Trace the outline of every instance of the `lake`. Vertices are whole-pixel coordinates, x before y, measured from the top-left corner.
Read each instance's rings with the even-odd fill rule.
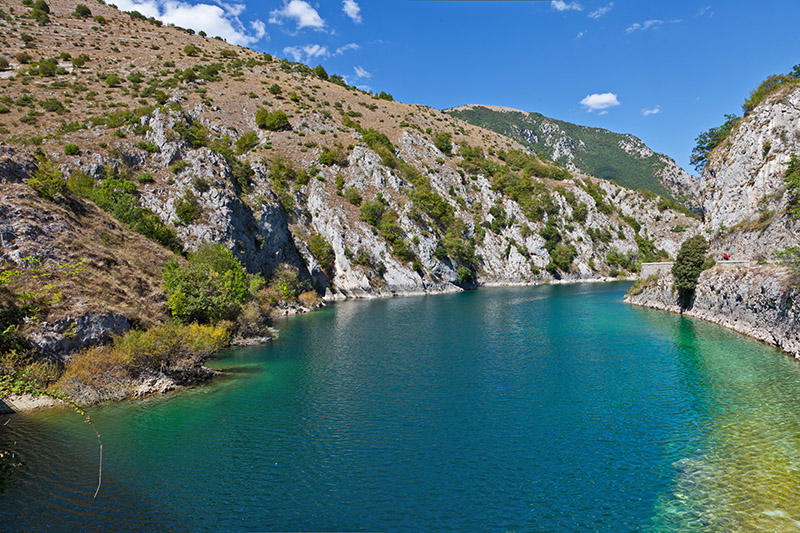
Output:
[[[14,415],[0,431],[0,447],[18,450],[26,464],[0,498],[0,529],[35,531],[116,530],[205,531],[671,531],[794,530],[800,523],[800,364],[768,346],[702,321],[624,305],[625,283],[487,289],[457,294],[342,303],[279,323],[280,338],[267,346],[227,351],[211,363],[228,373],[209,385],[159,398],[93,408],[91,413],[104,442],[103,485],[95,501],[98,449],[93,431],[77,416],[61,410]]]

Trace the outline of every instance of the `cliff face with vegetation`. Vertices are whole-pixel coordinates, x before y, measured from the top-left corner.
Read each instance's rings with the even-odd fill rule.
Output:
[[[157,328],[171,317],[189,322],[197,319],[185,280],[166,290],[161,274],[172,259],[188,267],[187,280],[204,269],[191,266],[191,253],[215,242],[230,250],[252,278],[222,268],[214,276],[240,276],[233,313],[201,316],[204,321],[224,320],[223,328],[235,337],[266,336],[258,317],[317,305],[314,294],[329,299],[456,291],[489,283],[530,283],[615,276],[636,270],[639,261],[674,255],[680,242],[700,225],[668,201],[542,161],[514,141],[426,107],[397,103],[387,94],[372,95],[347,86],[339,76],[171,27],[101,4],[78,6],[67,0],[52,0],[43,19],[40,7],[11,5],[0,0],[0,53],[8,60],[0,81],[0,227],[4,318],[20,341],[62,367],[76,349],[105,343],[129,330],[112,348],[90,351],[68,365],[65,387],[91,400],[117,397],[112,391],[97,395],[80,386],[75,376],[132,369],[156,383],[165,371],[173,383],[181,383],[180,369],[201,360],[164,342],[165,336],[195,339],[199,354],[208,354],[221,338],[219,331],[185,330],[142,338],[135,330]],[[146,360],[139,358],[154,342],[164,349]],[[136,390],[135,381],[121,379],[127,394]],[[231,261],[219,255],[205,262],[212,266]],[[199,333],[212,335],[214,340],[196,341]]]
[[[772,344],[800,358],[798,291],[798,272],[800,268],[798,192],[800,180],[800,88],[794,76],[781,76],[778,84],[772,77],[755,91],[744,106],[746,113],[742,118],[728,117],[726,125],[702,135],[695,153],[697,159],[704,163],[701,186],[701,198],[704,214],[703,234],[709,239],[711,255],[719,262],[723,253],[728,253],[732,259],[750,262],[743,266],[709,269],[700,276],[693,298],[685,305],[679,305],[671,274],[642,280],[628,294],[629,303],[687,314],[714,322]]]
[[[699,182],[681,168],[669,157],[654,152],[640,139],[632,135],[615,133],[604,129],[578,125],[544,116],[540,114],[493,106],[467,105],[446,110],[447,113],[471,123],[505,135],[538,154],[574,170],[610,180],[627,187],[650,191],[682,200],[688,205],[696,207],[696,195]]]

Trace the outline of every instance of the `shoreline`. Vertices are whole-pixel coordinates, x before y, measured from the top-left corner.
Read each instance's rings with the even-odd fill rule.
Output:
[[[691,307],[687,309],[681,309],[673,295],[671,279],[662,276],[653,280],[636,295],[626,295],[624,302],[639,307],[672,313],[708,322],[774,347],[800,362],[800,301],[794,305],[798,290],[785,285],[785,271],[777,268],[751,267],[728,270],[714,267],[701,275]]]
[[[463,289],[453,286],[455,290],[429,292],[421,291],[415,291],[391,293],[381,293],[362,296],[352,296],[341,299],[334,299],[324,300],[324,304],[316,308],[301,312],[295,312],[279,317],[284,320],[303,314],[308,314],[328,306],[346,302],[421,296],[433,296],[466,292],[470,290],[476,290],[509,287],[536,287],[550,285],[568,285],[588,283],[592,284],[635,281],[636,277],[630,276],[609,277],[604,276],[592,278],[522,282],[504,281],[492,281],[480,284],[474,289]],[[39,396],[28,394],[13,395],[0,399],[0,414],[8,415],[50,409],[60,409],[70,407],[62,401],[45,395]],[[173,389],[161,391],[155,390],[135,397],[101,402],[94,405],[100,405],[141,400],[150,397],[180,392],[187,389],[203,386],[213,381],[214,376],[218,374],[224,374],[224,371],[215,371],[208,379],[196,384],[177,387]],[[248,339],[240,339],[217,353],[234,348],[261,346],[265,345],[274,340],[274,336]],[[213,359],[218,354],[214,354],[209,358]]]

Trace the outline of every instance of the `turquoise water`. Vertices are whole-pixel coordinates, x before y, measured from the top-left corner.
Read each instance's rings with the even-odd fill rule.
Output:
[[[171,396],[93,409],[93,417],[105,444],[103,487],[95,501],[97,448],[93,433],[78,417],[61,411],[14,416],[0,431],[0,446],[21,450],[26,466],[0,500],[0,530],[74,530],[256,531],[340,530],[423,531],[793,531],[800,525],[800,364],[771,348],[710,324],[622,304],[625,284],[490,289],[452,295],[344,303],[281,323],[281,338],[269,346],[232,351],[213,362],[230,373],[213,384]]]

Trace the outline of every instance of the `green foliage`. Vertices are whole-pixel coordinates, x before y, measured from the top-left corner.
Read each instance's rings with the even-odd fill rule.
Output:
[[[79,147],[75,144],[69,143],[64,146],[63,150],[65,155],[76,155],[80,153]]]
[[[237,153],[242,154],[246,153],[254,148],[259,144],[260,140],[257,133],[254,131],[247,132],[237,139],[236,144]]]
[[[800,218],[800,157],[796,154],[791,154],[790,160],[784,175],[784,179],[786,184],[786,189],[789,196],[788,209],[789,213],[795,218]]]
[[[437,149],[446,155],[451,155],[452,147],[452,135],[448,132],[436,132],[433,137],[433,142]]]
[[[746,116],[749,113],[769,96],[784,87],[796,81],[798,71],[796,67],[792,74],[783,74],[771,75],[765,80],[755,89],[751,93],[745,102],[742,106],[743,111]]]
[[[587,174],[612,181],[629,188],[649,190],[666,196],[669,192],[657,176],[665,164],[657,153],[643,159],[625,151],[622,146],[631,142],[629,136],[611,132],[605,129],[582,126],[549,118],[537,113],[495,111],[482,106],[468,109],[448,111],[449,114],[473,124],[499,133],[515,140],[543,159],[553,159],[556,155],[556,145],[548,143],[547,132],[555,126],[564,131],[567,141],[575,146],[573,162],[578,169]],[[568,176],[566,169],[561,169],[562,176]],[[562,158],[555,163],[566,164]],[[552,179],[566,179],[557,176]]]
[[[319,65],[313,69],[313,73],[319,78],[323,80],[328,80],[329,76],[327,72],[322,65]]]
[[[341,167],[346,167],[348,164],[347,154],[340,148],[328,148],[324,148],[319,158],[319,162],[324,165],[329,166],[337,165]]]
[[[309,250],[320,265],[321,269],[325,272],[330,275],[333,270],[335,259],[335,254],[331,245],[320,235],[320,234],[315,233],[308,239],[307,243]]]
[[[389,101],[394,101],[394,100],[393,96],[389,93],[381,91],[376,97],[377,99]]]
[[[363,199],[358,190],[352,187],[343,190],[343,195],[348,202],[354,205],[359,206],[361,205]]]
[[[29,69],[29,73],[32,75],[37,75],[43,77],[54,77],[58,72],[58,60],[55,58],[45,58],[47,59],[42,59],[32,65]]]
[[[189,56],[194,57],[199,55],[201,51],[196,45],[192,44],[187,44],[183,49],[184,54],[185,54]]]
[[[257,110],[255,118],[256,123],[259,128],[271,131],[283,131],[291,129],[291,125],[286,114],[281,111],[269,111],[263,108]]]
[[[197,198],[192,191],[186,191],[182,197],[176,200],[174,205],[177,219],[182,224],[190,224],[197,220],[202,212]]]
[[[674,280],[674,286],[685,303],[689,299],[694,292],[700,275],[707,267],[707,254],[709,247],[708,243],[703,237],[698,235],[690,238],[683,242],[679,251],[675,262],[672,268],[672,272]]]
[[[83,19],[88,18],[92,16],[91,10],[86,5],[82,4],[77,4],[72,14],[73,17]]]
[[[613,247],[606,255],[606,263],[611,267],[617,268],[625,271],[634,272],[639,270],[639,264],[637,256],[635,253],[623,253]]]
[[[577,255],[577,251],[574,245],[566,245],[563,243],[557,243],[551,253],[550,263],[546,266],[546,270],[553,275],[557,275],[558,271],[567,272],[570,268],[574,259]]]
[[[160,148],[156,144],[151,141],[141,141],[136,143],[136,147],[140,149],[144,150],[149,153],[160,153]]]
[[[273,95],[277,95],[281,94],[282,90],[280,86],[276,83],[274,83],[274,84],[270,86],[268,90]]]
[[[27,180],[27,184],[36,191],[39,196],[52,201],[56,196],[64,194],[67,188],[63,175],[57,164],[43,156],[38,159],[37,167],[32,177]]]
[[[177,237],[175,230],[165,224],[151,211],[138,205],[138,195],[136,185],[125,177],[112,173],[99,183],[90,176],[77,170],[71,174],[67,181],[67,186],[72,193],[89,199],[133,230],[159,243],[165,247],[177,253],[182,252],[182,246]]]
[[[168,307],[172,316],[183,322],[213,323],[218,321],[235,319],[243,304],[252,297],[250,290],[250,279],[240,262],[231,251],[218,244],[207,244],[190,254],[187,262],[183,264],[176,259],[169,260],[163,274]]]
[[[709,130],[700,134],[695,140],[696,144],[692,152],[690,159],[690,163],[700,172],[705,166],[711,153],[717,146],[721,145],[730,134],[741,119],[733,114],[726,114],[724,118],[726,119],[723,125],[709,129]]]

